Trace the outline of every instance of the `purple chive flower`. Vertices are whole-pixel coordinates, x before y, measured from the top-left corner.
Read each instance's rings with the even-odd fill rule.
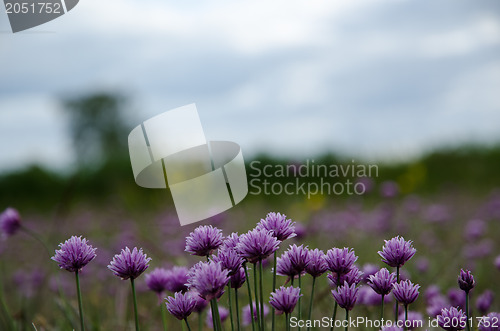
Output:
[[[240,240],[236,247],[237,252],[246,260],[251,263],[255,263],[264,259],[279,249],[279,241],[272,235],[270,231],[265,230],[256,228],[240,236]]]
[[[494,263],[495,267],[499,270],[500,270],[500,255],[496,257]]]
[[[184,293],[176,292],[172,298],[172,296],[166,297],[166,306],[168,311],[175,317],[180,320],[184,320],[194,311],[196,303],[193,297],[189,293]]]
[[[431,205],[426,209],[424,213],[424,217],[428,222],[435,223],[443,223],[450,220],[451,216],[451,215],[447,207],[443,205],[438,204],[435,204]]]
[[[60,249],[55,251],[55,255],[51,259],[57,262],[60,268],[71,272],[75,272],[79,271],[91,261],[96,257],[96,248],[94,248],[88,243],[87,239],[81,237],[73,236],[67,240],[63,243],[59,244]]]
[[[308,262],[306,263],[305,270],[307,273],[314,277],[317,277],[323,274],[328,268],[325,258],[325,253],[317,248],[313,250],[308,250],[307,257]]]
[[[375,265],[376,264],[366,263],[368,264],[364,264],[362,268],[363,274],[363,280],[364,282],[368,282],[370,276],[374,275],[380,270],[379,266]]]
[[[459,307],[465,310],[466,302],[464,294],[463,296],[463,291],[457,288],[452,288],[448,290],[447,295],[450,302],[451,306],[455,307]]]
[[[288,253],[284,252],[281,256],[277,258],[276,270],[276,274],[282,276],[287,276],[292,278],[296,276],[298,274],[297,271],[292,264],[291,260]]]
[[[372,191],[374,187],[374,182],[372,178],[366,177],[362,176],[364,177],[358,177],[358,179],[356,181],[356,185],[358,184],[362,186],[364,189],[365,194],[368,193],[372,192]]]
[[[380,191],[381,196],[387,198],[393,198],[397,196],[399,192],[399,187],[397,183],[393,181],[386,181],[381,184]]]
[[[461,269],[460,274],[458,278],[458,282],[460,289],[468,293],[475,287],[475,281],[473,276],[471,272],[468,270]]]
[[[342,282],[346,282],[350,285],[354,284],[358,284],[362,281],[364,277],[364,273],[360,270],[359,270],[357,266],[353,266],[351,270],[346,274],[339,276],[340,284],[344,283]]]
[[[420,285],[414,284],[409,280],[405,280],[400,282],[393,285],[393,293],[396,300],[405,305],[411,304],[411,303],[415,302],[419,295],[419,291]]]
[[[354,284],[350,285],[345,281],[344,285],[340,286],[336,289],[332,290],[332,294],[339,306],[347,310],[352,310],[357,300],[358,296],[359,288]]]
[[[235,249],[227,248],[219,248],[217,254],[212,256],[212,260],[221,264],[223,268],[229,271],[229,275],[233,275],[234,273],[238,272],[244,261],[242,257],[237,253]]]
[[[382,301],[382,296],[376,293],[371,287],[367,286],[362,286],[360,287],[359,288],[359,293],[358,302],[365,305],[369,306],[373,306],[380,305]],[[392,300],[392,296],[388,295],[384,297],[384,303],[390,303]]]
[[[427,314],[431,317],[434,318],[441,313],[442,309],[449,307],[449,303],[444,296],[440,295],[438,295],[429,300],[429,302],[426,310]]]
[[[487,290],[484,292],[477,298],[476,303],[476,307],[480,313],[481,314],[483,315],[487,313],[490,308],[492,304],[494,299],[494,295],[492,291],[491,290]],[[499,320],[499,324],[500,326],[500,322]]]
[[[466,320],[467,318],[465,313],[461,310],[454,307],[448,308],[444,308],[441,312],[437,317],[438,322],[439,326],[445,330],[450,331],[457,331],[465,329],[466,325]]]
[[[429,303],[433,298],[441,295],[440,287],[434,284],[429,286],[428,286],[424,293],[425,300]]]
[[[428,259],[424,257],[420,257],[416,262],[416,268],[419,273],[425,273],[428,271],[429,267],[429,261]]]
[[[124,247],[126,248],[121,250],[120,254],[116,254],[113,258],[108,267],[114,274],[124,280],[129,279],[135,279],[140,275],[149,267],[149,263],[152,258],[148,258],[146,254],[144,254],[142,248],[138,250],[135,246],[132,251],[128,247]]]
[[[358,257],[355,254],[353,249],[345,248],[342,249],[338,248],[333,248],[328,250],[325,257],[326,262],[329,270],[340,275],[347,274],[352,268],[353,264],[357,261]]]
[[[220,316],[221,323],[223,323],[229,316],[229,310],[224,307],[220,306],[218,306],[219,318]],[[208,312],[206,319],[206,323],[209,328],[213,328],[213,323],[211,309]]]
[[[394,273],[390,273],[386,268],[382,268],[377,272],[373,275],[369,277],[368,284],[375,292],[381,295],[387,295],[393,290],[393,286],[396,282],[396,276]]]
[[[479,322],[479,330],[482,331],[497,331],[499,330],[500,322],[500,313],[494,312],[492,312],[482,318]]]
[[[307,246],[305,247],[302,245],[298,246],[295,244],[291,245],[290,245],[288,250],[287,251],[289,254],[290,259],[292,264],[299,274],[303,273],[309,261],[308,258],[308,250]]]
[[[211,253],[222,245],[223,239],[222,231],[219,229],[210,225],[206,225],[198,227],[186,237],[186,242],[185,251],[198,256],[209,256]]]
[[[395,326],[384,326],[384,328],[383,326],[381,330],[380,328],[380,331],[403,331],[403,329],[399,327]]]
[[[257,224],[257,228],[272,232],[272,234],[277,240],[282,241],[296,236],[295,229],[295,223],[291,219],[287,219],[286,215],[278,213],[271,212],[267,214],[266,219],[261,219],[261,221]]]
[[[208,304],[208,302],[200,296],[198,292],[197,291],[193,289],[194,290],[187,291],[186,294],[192,297],[195,302],[194,312],[200,313],[205,309]]]
[[[385,244],[382,249],[383,250],[377,253],[382,257],[382,261],[392,267],[399,267],[403,266],[406,262],[412,258],[416,252],[416,250],[413,246],[411,241],[405,241],[403,237],[396,236],[398,237],[393,238],[390,240],[385,240]]]
[[[496,244],[490,239],[484,239],[480,241],[468,244],[463,246],[463,254],[466,259],[470,260],[474,260],[484,258],[489,256],[492,252]],[[470,263],[475,261],[469,261]]]
[[[19,270],[15,272],[12,276],[12,282],[17,288],[19,292],[22,296],[26,298],[30,298],[37,293],[42,289],[42,285],[45,278],[45,275],[42,270],[38,269],[32,270]]]
[[[293,311],[298,301],[299,297],[302,296],[300,288],[288,287],[281,286],[280,288],[271,293],[269,304],[275,309],[278,314],[283,314],[281,313],[289,314]]]
[[[289,249],[282,254],[282,256],[277,259],[277,266],[276,270],[278,275],[293,277],[300,274],[303,274],[306,266],[308,262],[308,250],[302,245],[298,246],[294,244],[290,245]]]
[[[187,282],[188,284],[188,277],[189,269],[183,266],[175,266],[167,270],[167,277],[166,290],[167,290],[173,293],[178,292],[186,292],[188,289]]]
[[[196,264],[189,270],[188,281],[189,286],[197,290],[202,298],[208,301],[212,300],[214,298],[219,298],[224,292],[224,288],[229,280],[228,271],[222,268],[222,267],[219,263],[212,261],[207,262],[200,262]]]
[[[21,227],[21,219],[19,214],[17,210],[13,208],[9,207],[4,212],[0,214],[0,228],[2,231],[4,237],[8,237],[14,235]]]
[[[224,238],[222,246],[219,248],[225,248],[236,249],[236,246],[239,242],[239,237],[238,233],[233,232],[228,236]]]
[[[296,223],[298,224],[295,224],[295,234],[296,236],[294,237],[296,241],[297,240],[304,239],[307,233],[307,230],[305,226],[300,223]]]
[[[487,225],[485,221],[478,219],[474,219],[467,222],[465,227],[464,234],[465,239],[471,241],[479,239],[486,231],[487,229]]]
[[[242,308],[242,314],[243,312],[242,319],[242,324],[243,326],[247,326],[251,324],[251,316],[250,305],[248,304]],[[257,321],[257,311],[256,306],[254,301],[253,303],[253,319]],[[269,308],[268,306],[264,304],[264,317],[266,317],[269,313]]]
[[[145,275],[145,282],[148,288],[159,296],[163,294],[167,287],[168,281],[169,279],[167,270],[163,268],[156,268],[149,273]]]
[[[230,284],[231,288],[239,288],[243,285],[246,280],[245,272],[243,267],[240,267],[238,271],[229,277],[231,282]]]
[[[340,286],[346,282],[350,285],[354,284],[356,285],[360,283],[363,278],[363,272],[359,270],[356,266],[352,266],[351,270],[346,274],[342,274],[330,273],[327,276],[331,286]]]

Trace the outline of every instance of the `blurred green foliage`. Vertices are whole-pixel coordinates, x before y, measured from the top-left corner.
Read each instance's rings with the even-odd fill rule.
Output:
[[[148,208],[158,206],[164,206],[169,200],[169,190],[154,190],[141,188],[135,184],[128,155],[106,159],[97,166],[80,167],[72,173],[62,174],[35,165],[25,169],[0,175],[0,206],[15,206],[30,210],[49,210],[59,205],[68,207],[76,203],[84,203],[105,205],[111,202],[126,205],[131,208],[136,207]],[[394,164],[379,164],[379,177],[373,179],[378,183],[388,180],[397,181],[403,193],[435,193],[452,190],[473,193],[486,193],[500,186],[500,147],[467,146],[459,148],[437,150],[417,160]],[[249,166],[250,162],[257,160],[262,164],[283,165],[292,164],[293,160],[277,159],[261,154],[252,160],[247,160],[247,168],[248,176],[257,176]],[[350,159],[328,154],[315,158],[316,164],[350,164]],[[280,200],[280,196],[267,196],[261,198]],[[284,178],[274,178],[273,182],[285,181],[290,179]],[[259,196],[248,195],[247,199],[259,199]],[[308,181],[317,181],[319,178],[307,178]]]
[[[77,204],[88,204],[105,206],[111,203],[130,208],[140,208],[163,207],[167,204],[172,204],[168,190],[154,190],[141,188],[135,184],[128,155],[127,138],[132,127],[128,109],[128,101],[123,95],[98,93],[69,98],[62,101],[75,154],[76,165],[71,172],[61,173],[35,165],[12,172],[0,174],[0,206],[15,206],[24,210],[44,211],[63,211]],[[379,182],[389,180],[396,181],[403,193],[434,193],[444,190],[464,190],[474,193],[487,192],[500,185],[500,144],[491,146],[475,145],[438,149],[418,159],[405,162],[391,163],[378,163],[355,160],[355,164],[378,164],[379,176],[373,180]],[[305,164],[305,159],[280,159],[263,154],[247,160],[247,170],[249,178],[265,179],[263,174],[259,175],[249,166],[252,161],[259,161],[263,165],[275,165]],[[314,158],[315,164],[352,164],[352,158],[331,153],[325,153]],[[269,196],[261,197],[250,194],[247,199],[262,199],[280,201],[280,196]],[[291,178],[272,178],[273,182],[286,182]],[[308,181],[319,182],[319,177],[302,179]],[[331,182],[345,179],[327,178]],[[287,202],[291,199],[304,197],[288,197]]]
[[[124,116],[127,112],[126,107],[127,101],[125,97],[117,94],[98,93],[89,95],[74,97],[62,101],[64,111],[67,116],[69,130],[74,149],[75,154],[78,165],[86,166],[101,162],[106,162],[110,160],[123,158],[127,152],[127,138],[132,126],[128,123],[126,115]]]

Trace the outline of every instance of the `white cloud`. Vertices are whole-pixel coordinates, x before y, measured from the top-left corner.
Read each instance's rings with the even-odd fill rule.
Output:
[[[0,67],[0,145],[4,153],[0,154],[0,166],[23,164],[29,159],[58,163],[71,158],[70,147],[64,134],[64,121],[57,115],[55,98],[62,95],[101,89],[123,89],[134,97],[139,94],[138,119],[196,101],[208,136],[212,139],[230,139],[253,151],[262,148],[278,153],[285,151],[304,153],[325,148],[356,152],[362,155],[413,155],[441,141],[447,141],[463,131],[498,140],[500,125],[497,97],[499,70],[496,62],[500,40],[500,18],[490,8],[477,2],[459,5],[454,1],[444,1],[440,7],[424,2],[388,0],[251,1],[222,0],[209,2],[161,0],[83,0],[67,15],[34,30],[54,32],[48,33],[0,34],[0,62],[9,64]],[[447,10],[447,6],[453,6],[453,15],[442,17],[439,11]],[[5,142],[9,136],[17,137],[10,143]]]
[[[1,134],[0,145],[1,154],[0,161],[0,169],[6,169],[25,166],[35,163],[39,163],[56,168],[63,168],[69,165],[72,157],[70,142],[66,134],[65,129],[61,122],[62,113],[51,97],[44,95],[21,94],[0,99],[0,113],[0,130]]]
[[[434,58],[446,57],[464,55],[471,52],[478,51],[485,47],[500,45],[500,23],[496,17],[485,16],[475,20],[469,24],[452,28],[445,31],[430,35],[423,38],[418,46],[424,56],[428,56]]]

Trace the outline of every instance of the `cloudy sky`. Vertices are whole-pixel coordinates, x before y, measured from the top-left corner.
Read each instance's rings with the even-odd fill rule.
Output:
[[[337,151],[364,158],[404,158],[414,156],[433,147],[470,141],[491,142],[500,140],[500,4],[497,0],[415,0],[321,0],[309,1],[271,0],[258,1],[82,0],[73,10],[58,19],[25,32],[12,34],[4,9],[0,9],[0,170],[17,168],[33,161],[60,167],[70,164],[73,156],[66,126],[58,101],[60,97],[95,91],[119,91],[130,96],[135,119],[143,120],[172,108],[196,102],[207,137],[212,140],[230,140],[240,143],[246,156],[261,151],[283,155],[309,156],[326,150]]]

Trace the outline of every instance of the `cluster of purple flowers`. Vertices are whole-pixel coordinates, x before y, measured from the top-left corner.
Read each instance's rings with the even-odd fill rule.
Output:
[[[345,310],[346,319],[357,304],[381,305],[381,318],[385,317],[384,304],[395,302],[395,319],[410,322],[425,320],[422,314],[408,309],[419,297],[420,285],[413,283],[404,267],[417,253],[412,243],[399,236],[386,240],[379,254],[386,267],[368,264],[361,267],[357,265],[358,257],[353,249],[348,247],[327,249],[326,253],[319,249],[293,243],[284,248],[283,241],[296,237],[296,223],[279,213],[269,213],[256,227],[243,234],[233,233],[225,237],[220,229],[210,225],[197,227],[186,237],[185,251],[204,259],[190,267],[176,266],[168,268],[157,267],[145,275],[145,285],[160,298],[160,306],[189,327],[189,315],[196,313],[200,316],[207,309],[206,324],[218,331],[222,331],[222,322],[231,320],[231,330],[240,329],[239,312],[243,312],[242,325],[252,324],[253,330],[264,330],[268,324],[266,317],[272,307],[272,328],[275,329],[274,314],[284,314],[287,331],[290,327],[290,316],[296,312],[301,319],[302,309],[301,302],[304,298],[304,288],[301,283],[308,274],[312,282],[307,318],[311,319],[316,279],[325,274],[331,289],[333,312],[333,320],[337,319],[337,306]],[[470,318],[469,296],[476,286],[476,281],[471,271],[462,268],[458,276],[458,288],[449,291],[447,297],[435,286],[429,286],[424,293],[427,315],[437,318],[438,325],[445,330],[456,330],[471,329]],[[59,267],[75,274],[82,330],[84,323],[79,275],[83,268],[97,257],[96,250],[83,236],[73,236],[59,245],[52,258]],[[136,328],[139,329],[136,295],[134,281],[148,269],[151,259],[139,248],[125,247],[109,261],[108,269],[116,276],[124,280],[131,280]],[[14,235],[21,227],[19,213],[10,207],[0,215],[0,227],[5,236]],[[476,309],[486,320],[497,321],[499,313],[490,312],[494,296],[492,291],[486,290],[476,297]],[[263,270],[268,258],[274,256],[273,275],[273,285],[269,297],[263,293]],[[248,291],[245,296],[249,301],[240,311],[238,292],[246,284]],[[491,323],[484,322],[478,325],[479,330],[496,330]],[[222,295],[228,298],[228,308],[219,305]],[[285,277],[276,287],[276,275]],[[449,324],[449,320],[458,320],[459,324]],[[404,307],[404,313],[399,314],[399,306]],[[232,311],[236,305],[236,322]],[[400,330],[384,326],[383,330]],[[248,272],[253,270],[253,278]],[[281,247],[283,252],[277,255]]]

